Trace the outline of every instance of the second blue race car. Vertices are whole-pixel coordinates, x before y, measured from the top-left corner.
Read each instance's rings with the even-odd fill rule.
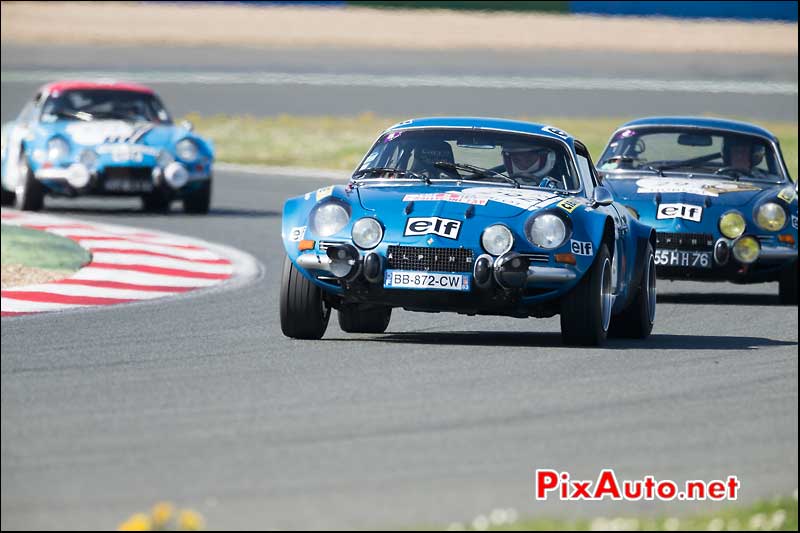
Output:
[[[770,132],[757,126],[729,120],[687,117],[654,117],[636,120],[623,125],[613,134],[597,165],[605,177],[603,183],[641,221],[656,228],[658,239],[656,258],[658,276],[669,279],[688,279],[742,283],[779,282],[779,296],[782,304],[797,305],[798,224],[797,185],[791,178],[781,152],[778,139]]]
[[[434,118],[410,120],[393,126],[381,134],[346,184],[325,187],[285,202],[282,235],[287,256],[283,272],[280,305],[281,326],[285,336],[316,340],[324,335],[332,308],[337,310],[340,327],[346,332],[379,333],[387,329],[393,308],[424,312],[454,312],[470,315],[498,315],[522,318],[560,315],[563,340],[567,344],[598,345],[609,335],[644,338],[652,331],[656,305],[655,264],[655,231],[639,222],[598,183],[598,178],[586,147],[570,135],[552,126],[496,119]]]

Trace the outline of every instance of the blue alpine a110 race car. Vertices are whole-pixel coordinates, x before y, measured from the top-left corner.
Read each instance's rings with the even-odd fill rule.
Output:
[[[404,121],[383,132],[353,173],[349,183],[326,187],[289,200],[284,205],[282,235],[287,256],[283,271],[280,304],[281,329],[289,338],[320,339],[326,330],[331,310],[336,308],[342,331],[358,333],[381,333],[388,327],[393,307],[422,312],[453,312],[470,315],[498,315],[522,318],[560,315],[564,343],[579,345],[600,345],[610,335],[645,339],[651,332],[656,311],[655,231],[639,222],[600,185],[586,147],[567,133],[550,126],[505,120],[474,118],[429,118]]]
[[[207,213],[210,207],[213,155],[211,144],[193,132],[190,123],[176,125],[156,94],[147,87],[132,83],[106,82],[62,81],[42,86],[24,107],[16,120],[2,127],[2,205],[13,205],[22,210],[41,210],[46,195],[66,197],[91,196],[140,196],[147,211],[167,211],[173,200],[181,200],[185,211],[191,213]]]
[[[603,185],[641,221],[657,230],[656,260],[658,276],[668,279],[725,280],[740,283],[779,282],[780,301],[785,304],[797,305],[798,222],[797,185],[791,178],[776,137],[764,128],[735,121],[708,118],[656,117],[636,120],[623,125],[613,134],[597,165],[604,177]]]

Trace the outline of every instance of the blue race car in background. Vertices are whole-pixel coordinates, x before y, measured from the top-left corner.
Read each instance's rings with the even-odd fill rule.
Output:
[[[44,85],[25,106],[16,120],[2,127],[2,204],[35,211],[41,209],[46,195],[69,197],[86,196],[141,196],[145,210],[166,212],[173,200],[181,200],[185,211],[191,213],[207,213],[210,207],[213,155],[211,143],[192,132],[191,124],[175,125],[162,103],[151,89],[134,83],[62,81]]]
[[[656,257],[658,276],[669,279],[728,280],[737,283],[779,282],[780,301],[785,304],[797,305],[798,220],[797,185],[791,179],[776,137],[764,128],[735,121],[706,118],[656,117],[636,120],[623,125],[613,134],[597,165],[604,177],[603,184],[641,221],[656,228],[658,243]]]
[[[645,339],[652,330],[656,304],[655,265],[655,231],[638,221],[601,186],[586,147],[565,132],[549,126],[504,120],[464,118],[431,118],[405,121],[388,129],[375,142],[346,185],[328,186],[285,202],[282,235],[287,256],[283,271],[280,304],[281,325],[285,336],[318,340],[326,330],[331,309],[337,309],[340,327],[346,332],[379,333],[386,330],[394,307],[423,312],[454,312],[471,315],[498,315],[522,318],[560,315],[564,343],[582,345],[602,345],[608,334]]]

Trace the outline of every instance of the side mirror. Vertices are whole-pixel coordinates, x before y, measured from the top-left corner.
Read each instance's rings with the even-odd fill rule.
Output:
[[[593,198],[593,202],[595,206],[607,206],[612,204],[614,200],[612,193],[606,188],[602,186],[599,186],[594,189]]]
[[[187,120],[185,120],[181,122],[180,126],[190,132],[194,130],[194,127],[193,123]]]

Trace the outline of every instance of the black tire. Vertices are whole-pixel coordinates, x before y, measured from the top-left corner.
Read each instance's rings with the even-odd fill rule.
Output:
[[[144,195],[141,197],[142,201],[142,207],[145,212],[156,213],[165,213],[169,212],[171,205],[171,199],[168,193],[160,189],[157,189],[152,192]]]
[[[600,346],[606,341],[610,319],[610,298],[607,294],[605,299],[603,291],[610,295],[611,285],[611,260],[607,245],[603,244],[600,249],[591,268],[584,276],[575,288],[561,300],[561,329],[563,342],[568,345],[585,346]]]
[[[280,318],[282,331],[285,336],[297,339],[321,339],[327,328],[330,316],[330,309],[323,300],[322,290],[303,276],[294,266],[287,256],[284,262],[282,275],[280,299]]]
[[[0,204],[4,207],[13,206],[15,202],[15,194],[0,187]]]
[[[791,267],[785,268],[781,275],[779,282],[779,299],[781,305],[798,305],[798,291],[797,287],[798,263],[796,260]]]
[[[643,269],[642,276],[633,301],[619,314],[613,317],[609,331],[609,336],[619,338],[644,339],[648,337],[652,330],[655,317],[656,303],[656,267],[652,245],[648,244],[646,251],[646,261]]]
[[[44,190],[40,182],[34,176],[28,164],[26,157],[23,152],[20,158],[19,167],[20,176],[22,183],[18,183],[17,187],[14,194],[14,206],[18,209],[25,211],[38,211],[42,209],[44,204]]]
[[[383,333],[387,328],[391,319],[392,308],[387,306],[369,306],[347,305],[340,308],[338,312],[338,319],[340,327],[344,332],[351,333]]]
[[[211,181],[207,182],[201,186],[201,187],[185,196],[182,201],[184,212],[190,214],[207,214],[210,208],[211,194]]]

